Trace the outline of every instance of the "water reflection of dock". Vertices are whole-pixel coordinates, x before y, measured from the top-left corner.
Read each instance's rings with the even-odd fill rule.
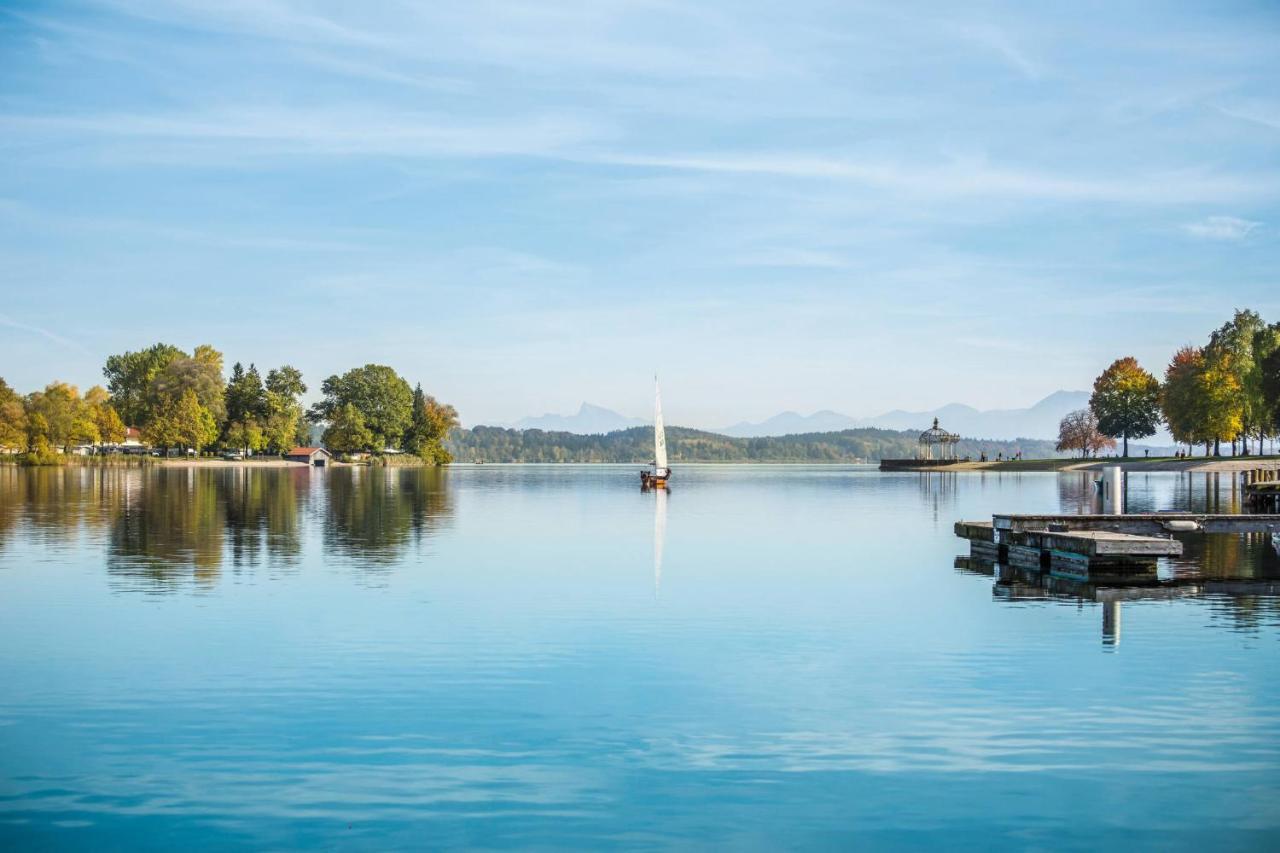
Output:
[[[1124,603],[1216,598],[1237,602],[1234,607],[1244,612],[1253,609],[1247,602],[1265,598],[1280,602],[1280,565],[1274,565],[1261,537],[1247,536],[1245,545],[1255,550],[1254,560],[1248,560],[1236,550],[1237,558],[1229,564],[1205,561],[1202,574],[1174,573],[1135,585],[1107,584],[1067,577],[1042,568],[1013,565],[972,555],[956,556],[954,565],[958,573],[993,579],[992,597],[998,601],[1015,603],[1033,601],[1054,602],[1090,602],[1102,605],[1102,638],[1105,646],[1118,646],[1121,638],[1122,608]],[[1219,535],[1216,539],[1235,539]]]

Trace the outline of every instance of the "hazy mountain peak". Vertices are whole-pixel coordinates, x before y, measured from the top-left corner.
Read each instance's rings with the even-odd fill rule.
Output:
[[[522,418],[510,426],[516,429],[538,429],[546,431],[560,431],[581,434],[598,434],[647,424],[645,420],[627,417],[615,411],[583,401],[576,414],[568,415],[549,413],[540,416]]]
[[[933,410],[921,411],[894,410],[874,417],[855,418],[827,410],[804,416],[791,412],[785,412],[757,423],[743,422],[719,431],[728,436],[753,437],[811,432],[835,431],[861,427],[873,427],[895,430],[925,430],[936,416],[943,428],[969,437],[997,439],[1031,438],[1056,439],[1059,421],[1068,412],[1087,406],[1089,392],[1058,390],[1027,408],[984,411],[960,402],[953,402]]]

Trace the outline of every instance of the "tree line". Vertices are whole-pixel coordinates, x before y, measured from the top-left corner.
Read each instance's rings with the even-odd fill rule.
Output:
[[[426,394],[386,365],[366,365],[323,380],[321,400],[306,410],[301,399],[308,389],[299,370],[287,364],[267,371],[265,379],[255,365],[233,364],[229,378],[224,375],[222,352],[204,344],[189,353],[169,344],[158,343],[148,348],[110,356],[103,367],[106,386],[94,386],[82,397],[75,386],[56,381],[41,391],[21,395],[0,378],[0,449],[24,454],[29,462],[47,463],[81,445],[115,445],[125,440],[127,426],[139,429],[143,441],[153,447],[198,453],[215,448],[282,455],[295,446],[307,444],[312,424],[325,424],[322,441],[334,453],[383,453],[389,450],[407,452],[435,465],[451,461],[444,439],[458,424],[456,409]]]
[[[1187,446],[1188,455],[1201,444],[1206,455],[1221,456],[1223,443],[1229,443],[1233,454],[1250,455],[1252,441],[1262,455],[1266,439],[1280,436],[1280,322],[1268,324],[1252,310],[1237,310],[1233,318],[1211,333],[1204,346],[1185,345],[1174,353],[1165,370],[1163,382],[1145,369],[1131,356],[1116,360],[1095,381],[1088,409],[1069,414],[1061,423],[1057,450],[1092,455],[1123,442],[1122,455],[1127,457],[1129,439],[1151,437],[1163,422],[1176,442]]]
[[[842,463],[913,457],[917,451],[919,432],[861,428],[835,432],[747,438],[738,438],[681,427],[666,427],[667,448],[672,462],[783,462]],[[653,459],[653,428],[638,427],[601,434],[586,435],[564,432],[479,426],[452,432],[447,445],[457,460],[465,462],[588,463],[592,462],[645,464]],[[1022,439],[1015,441],[982,441],[963,439],[957,446],[958,455],[976,458],[984,451],[993,458],[998,453],[1010,457],[1020,451],[1029,456],[1052,456],[1054,442]]]

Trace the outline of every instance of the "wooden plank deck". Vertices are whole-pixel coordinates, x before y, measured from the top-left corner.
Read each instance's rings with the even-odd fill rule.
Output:
[[[996,514],[993,518],[993,527],[999,531],[1019,532],[1028,530],[1085,531],[1091,530],[1116,532],[1142,536],[1164,536],[1171,532],[1236,533],[1280,533],[1280,514],[1210,514],[1188,513],[1137,513],[1122,515],[1098,515]]]
[[[1143,536],[1107,531],[1082,531],[1062,532],[1029,530],[1013,535],[1014,540],[1019,544],[1040,549],[1071,554],[1093,559],[1155,558],[1161,556],[1180,556],[1184,550],[1182,544],[1175,539]]]
[[[1148,583],[1155,580],[1157,562],[1160,557],[1177,556],[1183,553],[1183,545],[1159,527],[1156,535],[1144,535],[1107,529],[1067,529],[1060,519],[1090,518],[1079,516],[996,516],[991,523],[980,521],[961,521],[954,524],[955,535],[970,541],[971,558],[989,560],[1029,570],[1047,570],[1064,577],[1092,582]],[[1097,516],[1112,522],[1122,516]]]

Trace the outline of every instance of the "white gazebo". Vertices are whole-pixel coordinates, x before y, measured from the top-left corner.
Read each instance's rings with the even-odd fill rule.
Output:
[[[960,436],[940,428],[938,419],[935,417],[931,428],[921,433],[918,442],[917,459],[929,461],[956,461],[956,446],[960,440]]]

